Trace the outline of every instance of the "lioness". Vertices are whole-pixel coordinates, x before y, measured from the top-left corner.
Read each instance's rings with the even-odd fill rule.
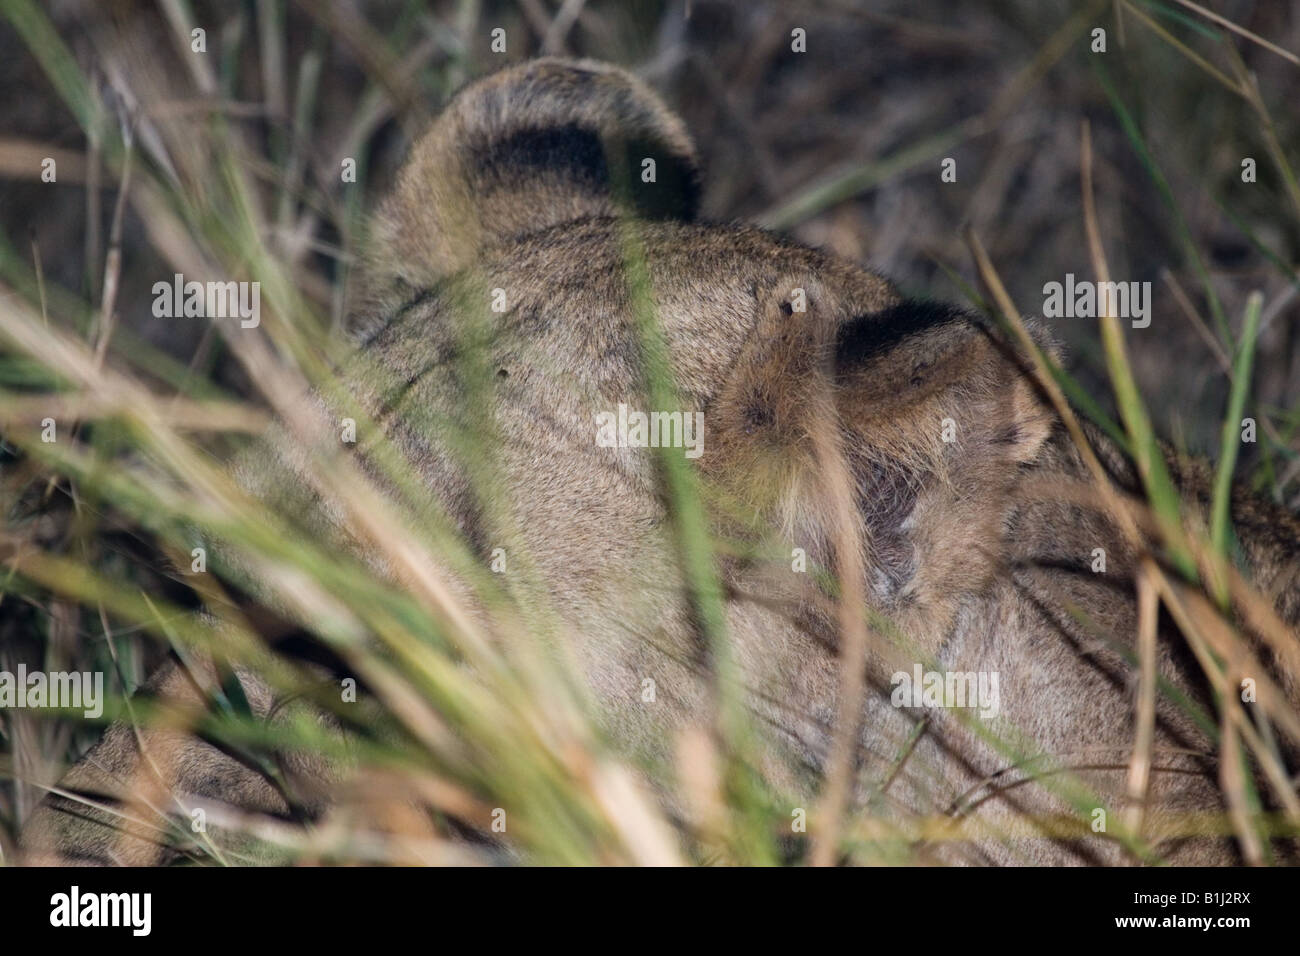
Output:
[[[1087,464],[1025,363],[981,318],[954,306],[906,299],[883,276],[752,227],[696,222],[699,168],[685,128],[646,86],[617,67],[545,58],[503,71],[460,91],[418,144],[376,219],[366,307],[356,316],[357,356],[343,377],[486,563],[495,550],[528,556],[602,707],[606,728],[632,753],[664,755],[679,728],[709,721],[713,662],[674,533],[654,446],[677,445],[705,490],[712,534],[735,545],[717,552],[728,636],[750,709],[765,729],[763,774],[813,800],[829,758],[841,700],[845,600],[872,612],[850,801],[888,818],[928,813],[986,825],[973,839],[933,844],[931,859],[962,862],[1109,863],[1123,859],[1122,847],[1086,826],[1092,815],[1050,785],[1066,769],[1109,808],[1124,808],[1134,739],[1138,617],[1133,574],[1147,541],[1126,538],[1104,507]],[[255,770],[178,731],[144,730],[145,747],[163,755],[144,768],[132,728],[115,725],[63,785],[108,795],[144,774],[158,787],[279,813],[285,801]],[[1227,835],[1182,834],[1173,826],[1184,812],[1222,810],[1216,746],[1187,708],[1160,694],[1144,834],[1165,860],[1231,863],[1236,851]],[[166,851],[142,835],[117,832],[111,816],[53,797],[29,821],[24,840],[36,860],[151,863]],[[1249,574],[1291,627],[1300,615],[1300,522],[1285,510],[1238,492],[1232,515]],[[275,441],[235,465],[245,485],[289,512],[318,508]],[[1158,673],[1172,690],[1209,709],[1208,682],[1177,630],[1159,622]],[[497,515],[489,515],[450,433],[486,422],[502,437],[493,466]],[[1101,464],[1120,493],[1137,493],[1135,473],[1110,440],[1088,427]],[[1207,471],[1169,458],[1190,515],[1208,507]],[[658,406],[646,362],[661,344],[677,403]],[[154,694],[196,695],[188,677],[173,667],[151,682]],[[328,804],[333,770],[301,758],[296,767]],[[254,674],[239,674],[255,712],[271,712],[272,693]],[[320,510],[321,533],[355,548],[336,516]],[[1014,739],[1038,760],[1018,764],[988,734]],[[660,703],[643,705],[644,679],[654,679]]]

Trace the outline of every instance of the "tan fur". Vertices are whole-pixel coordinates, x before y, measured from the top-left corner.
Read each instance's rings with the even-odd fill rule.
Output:
[[[1087,483],[1080,457],[1019,363],[973,316],[945,306],[905,301],[888,281],[853,264],[746,226],[694,223],[694,153],[680,123],[640,82],[607,65],[539,60],[490,77],[461,93],[417,146],[377,224],[370,309],[355,319],[365,338],[348,380],[484,560],[495,546],[530,558],[598,698],[609,730],[629,751],[665,756],[677,730],[707,721],[710,676],[649,451],[596,447],[594,415],[623,403],[648,412],[637,304],[628,284],[627,256],[642,256],[683,410],[705,412],[704,453],[698,462],[716,532],[738,546],[718,561],[727,590],[727,626],[755,714],[770,728],[764,772],[813,800],[836,712],[838,669],[834,598],[815,574],[791,571],[791,549],[804,548],[810,567],[836,568],[834,508],[813,448],[816,428],[838,427],[856,486],[868,603],[895,623],[909,644],[874,638],[858,760],[864,786],[896,776],[871,809],[876,815],[952,814],[1013,825],[1026,813],[1074,813],[946,711],[893,708],[889,675],[931,658],[950,670],[999,672],[1002,712],[995,726],[1018,733],[1120,806],[1133,733],[1134,668],[1068,613],[1075,603],[1125,650],[1134,646],[1133,556],[1116,530],[1094,511],[1027,489]],[[1213,746],[1177,707],[1161,703],[1151,819],[1155,829],[1174,811],[1220,809]],[[1233,511],[1255,575],[1293,625],[1300,610],[1295,567],[1300,528],[1293,515],[1242,494]],[[1028,833],[934,847],[934,859],[965,862],[1112,863],[1122,859],[1115,843],[1085,835],[1065,841]],[[111,854],[101,828],[55,824],[57,806],[46,805],[28,827],[29,841],[51,852],[143,863],[150,855],[127,844]],[[482,411],[502,439],[492,465],[502,520],[493,517],[440,427],[479,429]],[[291,465],[262,452],[241,464],[246,484],[301,509]],[[1197,669],[1173,632],[1160,635],[1161,675],[1205,704]],[[115,726],[88,760],[136,774],[130,733]],[[1232,861],[1228,840],[1198,839],[1162,847],[1177,862]],[[183,791],[224,759],[192,743],[168,782]],[[279,805],[259,782],[241,777],[215,786],[230,801],[275,812]],[[468,354],[491,375],[486,406],[468,407],[458,364]],[[1093,435],[1121,487],[1136,490],[1132,475],[1102,436]],[[642,152],[657,152],[662,196],[638,180]],[[1204,509],[1205,475],[1179,472],[1191,507]],[[919,718],[927,727],[897,775],[894,766]],[[607,160],[595,165],[575,157],[594,136]],[[641,705],[642,678],[656,679],[661,706]],[[1105,576],[1088,569],[1095,546],[1110,554]],[[491,289],[505,291],[507,312],[490,311]],[[84,765],[72,772],[76,782],[105,782]],[[644,214],[632,224],[618,216],[623,202]],[[943,420],[951,418],[957,441],[942,441]]]

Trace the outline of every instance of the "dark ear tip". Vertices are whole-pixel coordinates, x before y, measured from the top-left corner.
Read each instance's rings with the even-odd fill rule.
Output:
[[[607,152],[621,153],[622,178],[627,185],[627,200],[637,215],[645,219],[693,221],[697,218],[702,190],[702,176],[694,156],[673,150],[669,143],[648,139],[635,139],[626,143],[606,144]],[[647,159],[655,160],[655,181],[647,183],[642,180],[642,163]]]
[[[911,337],[946,326],[960,324],[978,324],[977,316],[951,304],[921,299],[905,299],[880,311],[859,316],[846,323],[840,330],[835,345],[835,371],[844,370],[900,345]]]

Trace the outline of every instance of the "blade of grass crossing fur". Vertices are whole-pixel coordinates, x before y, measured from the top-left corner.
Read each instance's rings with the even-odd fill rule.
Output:
[[[1156,713],[1158,596],[1148,566],[1150,559],[1145,557],[1141,564],[1137,580],[1138,600],[1138,618],[1139,678],[1135,717],[1135,735],[1127,782],[1128,794],[1131,805],[1125,822],[1134,833],[1141,835],[1149,790]]]
[[[518,657],[519,676],[537,695],[552,697],[552,718],[564,718],[571,732],[587,738],[577,711],[593,717],[596,708],[586,685],[578,678],[583,670],[570,642],[563,639],[561,618],[550,600],[544,574],[526,544],[527,537],[516,512],[509,506],[509,490],[502,485],[499,464],[506,439],[496,417],[498,399],[492,384],[496,375],[491,352],[499,317],[483,308],[492,292],[483,282],[475,281],[454,286],[449,293],[455,305],[448,318],[456,326],[457,377],[465,391],[461,403],[467,417],[464,439],[455,443],[457,461],[464,467],[479,510],[484,534],[508,556],[510,575],[487,575],[505,582],[501,587],[480,588],[480,599],[495,612],[503,631],[511,635],[508,650]]]
[[[1214,550],[1226,561],[1229,555],[1230,513],[1234,470],[1240,447],[1240,424],[1250,387],[1250,382],[1263,299],[1262,294],[1257,291],[1250,294],[1247,302],[1241,340],[1237,349],[1227,410],[1221,435],[1219,458],[1214,483],[1211,516],[1211,539]],[[1226,582],[1221,581],[1215,586],[1221,604],[1227,601]]]
[[[1092,395],[1049,354],[1038,348],[1035,343],[1035,348],[1044,366],[1068,398],[1071,404],[1079,407],[1090,421],[1098,427],[1126,453],[1130,453],[1128,437],[1119,425],[1114,422]],[[1005,319],[993,305],[980,296],[975,288],[964,281],[959,274],[944,263],[935,260],[937,265],[941,268],[974,306],[982,312],[993,317],[1003,329],[1009,329]]]
[[[718,726],[728,767],[727,784],[742,799],[732,823],[741,827],[729,844],[740,860],[764,863],[777,861],[766,820],[762,816],[757,785],[747,772],[745,756],[753,754],[754,740],[748,717],[738,693],[741,685],[726,629],[722,588],[714,564],[714,551],[697,477],[679,449],[659,448],[657,461],[668,498],[685,581],[698,626],[711,655],[715,678]],[[681,407],[663,333],[659,326],[645,247],[634,221],[625,218],[620,231],[625,274],[644,357],[643,373],[651,408],[668,410]]]
[[[839,640],[839,679],[836,716],[817,827],[814,831],[810,863],[815,866],[833,865],[839,853],[838,840],[842,817],[849,804],[852,792],[868,651],[868,632],[864,612],[866,602],[863,586],[862,542],[854,504],[853,481],[840,439],[841,431],[833,396],[826,396],[824,420],[813,432],[818,463],[826,479],[835,510],[835,557],[841,584],[838,606]]]
[[[1245,739],[1258,759],[1265,776],[1293,825],[1300,825],[1300,801],[1280,756],[1245,717],[1236,697],[1241,683],[1232,681],[1223,661],[1234,661],[1239,673],[1248,671],[1258,675],[1264,674],[1251,654],[1242,654],[1242,645],[1228,629],[1206,597],[1198,591],[1172,581],[1162,571],[1153,575],[1159,584],[1163,600],[1207,675],[1218,707],[1231,718],[1233,726]],[[1260,713],[1272,712],[1274,718],[1293,739],[1300,739],[1300,722],[1290,710],[1284,694],[1264,676],[1258,678]],[[1245,781],[1253,794],[1253,776],[1247,775]],[[1222,746],[1222,734],[1217,734],[1218,740]]]
[[[996,303],[1002,320],[1013,333],[1017,341],[1030,359],[1038,382],[1044,389],[1074,442],[1095,482],[1106,508],[1128,540],[1138,546],[1140,541],[1133,519],[1121,504],[1108,476],[1086,438],[1073,411],[1047,365],[1047,359],[1030,335],[977,235],[968,229],[966,237],[982,279],[989,288]]]
[[[1220,745],[1220,784],[1229,807],[1229,818],[1248,860],[1259,860],[1262,856],[1261,843],[1254,825],[1263,821],[1249,819],[1242,811],[1247,802],[1242,790],[1249,790],[1251,803],[1258,805],[1252,774],[1242,771],[1239,762],[1242,758],[1237,730],[1250,731],[1250,726],[1242,718],[1234,697],[1235,689],[1218,658],[1211,649],[1207,635],[1202,632],[1202,626],[1218,627],[1218,616],[1211,610],[1198,615],[1195,603],[1198,594],[1171,580],[1156,566],[1150,573],[1159,586],[1163,601],[1180,629],[1210,682],[1216,703],[1221,710]],[[1281,796],[1285,805],[1294,806],[1295,796]],[[1280,795],[1291,788],[1283,773],[1284,788],[1278,791]],[[1256,752],[1267,761],[1267,752],[1261,749]],[[1295,818],[1292,810],[1291,821],[1294,826]],[[1273,782],[1277,779],[1270,775],[1268,779]]]

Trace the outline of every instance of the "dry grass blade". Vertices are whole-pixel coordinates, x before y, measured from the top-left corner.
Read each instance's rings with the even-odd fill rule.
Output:
[[[837,576],[841,587],[838,602],[839,646],[839,680],[834,734],[826,769],[824,790],[813,836],[811,863],[815,866],[834,865],[838,855],[838,841],[841,819],[853,790],[854,757],[858,747],[868,643],[862,552],[864,540],[854,499],[852,480],[841,443],[838,414],[829,395],[819,417],[824,425],[814,430],[815,453],[835,511]]]
[[[1133,3],[1125,0],[1123,6],[1149,28],[1230,91],[1240,94],[1242,92],[1240,86],[1227,76],[1176,38],[1167,30]]]
[[[1295,54],[1276,45],[1252,32],[1238,25],[1229,19],[1190,0],[1175,0],[1181,5],[1212,21],[1295,64],[1300,67],[1300,58]]]
[[[982,280],[990,291],[1003,319],[1030,360],[1037,383],[1044,389],[1071,436],[1096,484],[1107,510],[1129,542],[1140,547],[1141,540],[1129,511],[1122,504],[1118,493],[1087,439],[1077,417],[1056,380],[1041,349],[1033,340],[980,241],[973,231],[968,231],[967,239]]]
[[[1162,276],[1183,313],[1204,342],[1223,372],[1230,377],[1232,373],[1231,359],[1224,350],[1223,346],[1211,331],[1208,325],[1195,308],[1187,294],[1172,272],[1164,269]]]
[[[123,215],[130,190],[133,154],[132,137],[129,126],[124,129],[124,140],[125,148],[120,183],[110,228],[109,248],[104,269],[104,277],[94,356],[96,364],[102,366],[113,330],[116,303],[121,273]]]
[[[1241,645],[1224,627],[1217,611],[1204,596],[1170,580],[1163,572],[1156,568],[1153,573],[1163,603],[1169,611],[1222,703],[1224,712],[1232,722],[1232,726],[1245,738],[1258,758],[1266,778],[1279,802],[1285,807],[1288,821],[1294,826],[1300,826],[1300,802],[1293,784],[1277,756],[1245,717],[1236,698],[1239,688],[1231,682],[1211,650],[1225,659],[1239,659]],[[1284,695],[1262,675],[1257,681],[1259,688],[1259,703],[1274,721],[1279,722],[1292,736],[1299,728]],[[1248,658],[1238,665],[1245,672],[1263,675],[1258,663]]]
[[[1109,297],[1099,303],[1101,333],[1108,369],[1122,419],[1132,442],[1134,460],[1165,540],[1175,561],[1185,573],[1194,572],[1195,567],[1190,560],[1180,517],[1180,505],[1131,370],[1118,317],[1111,313]],[[1093,194],[1091,132],[1089,122],[1084,119],[1081,129],[1081,172],[1085,229],[1093,268],[1099,285],[1110,283],[1109,269],[1101,242]]]
[[[1157,683],[1157,655],[1158,595],[1152,577],[1154,573],[1151,560],[1145,557],[1140,564],[1137,580],[1138,610],[1138,647],[1139,677],[1135,721],[1135,737],[1128,775],[1128,798],[1132,803],[1126,823],[1131,831],[1141,835],[1149,789],[1155,729]]]
[[[1240,84],[1241,94],[1258,117],[1267,147],[1283,180],[1295,214],[1300,217],[1300,183],[1279,139],[1277,127],[1265,103],[1256,78],[1248,69],[1235,49],[1229,47],[1232,65]]]
[[[129,418],[139,411],[134,396],[97,394],[93,392],[34,396],[4,395],[4,402],[0,406],[0,423],[8,427],[38,428],[43,418],[52,417],[59,421],[82,421],[118,417]],[[234,432],[255,435],[264,434],[271,420],[261,411],[238,402],[198,402],[175,397],[159,408],[161,422],[178,431]]]

